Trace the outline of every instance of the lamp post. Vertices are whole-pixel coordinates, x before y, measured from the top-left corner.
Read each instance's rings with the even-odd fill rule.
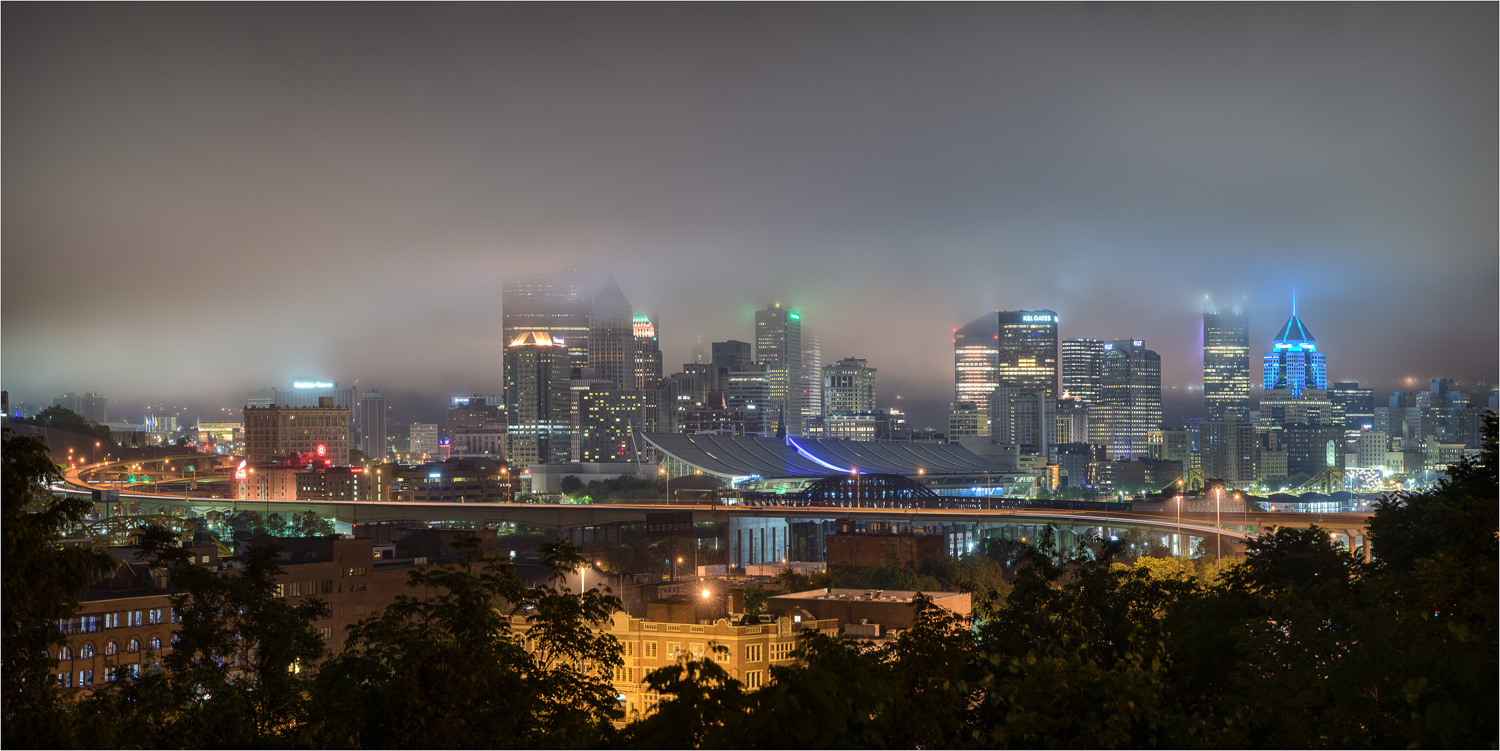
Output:
[[[670,475],[665,467],[659,467],[658,474],[664,477],[666,499],[670,504]]]
[[[1221,515],[1220,511],[1221,505],[1222,485],[1215,487],[1216,503],[1216,566],[1218,573],[1222,574],[1222,538]]]

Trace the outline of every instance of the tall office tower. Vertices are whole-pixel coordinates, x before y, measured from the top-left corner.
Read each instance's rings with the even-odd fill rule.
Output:
[[[805,430],[810,421],[823,415],[823,390],[824,378],[821,354],[821,341],[815,330],[805,326],[802,333],[802,367],[800,396],[801,400],[801,424]]]
[[[990,436],[995,443],[1030,446],[1035,454],[1047,456],[1050,447],[1057,443],[1056,403],[1054,399],[1047,397],[1044,392],[1027,392],[1015,387],[1001,386],[992,393],[989,410]]]
[[[770,384],[771,407],[769,421],[773,428],[782,421],[790,435],[803,433],[801,394],[801,381],[803,376],[802,351],[802,323],[800,314],[782,307],[777,303],[755,313],[755,361],[765,366]]]
[[[727,407],[732,410],[745,412],[749,434],[768,437],[773,435],[777,425],[779,405],[774,396],[771,372],[763,365],[752,363],[746,365],[744,370],[728,373]]]
[[[711,343],[712,353],[711,362],[730,371],[742,370],[745,365],[754,363],[753,344],[736,340],[727,340],[729,341]]]
[[[845,358],[836,363],[823,367],[822,412],[824,416],[839,413],[847,414],[876,410],[876,369],[867,367],[866,359]]]
[[[664,375],[662,355],[660,347],[657,323],[645,314],[636,314],[633,319],[632,325],[635,344],[635,380],[634,385],[635,389],[659,388]]]
[[[1242,311],[1218,310],[1205,296],[1203,318],[1203,381],[1206,421],[1223,421],[1232,417],[1247,421],[1249,415],[1250,374],[1249,359],[1250,348],[1248,316]]]
[[[580,396],[580,460],[587,462],[618,461],[633,461],[637,459],[638,442],[634,438],[632,430],[641,429],[642,416],[648,406],[644,391],[632,389],[622,389],[612,383],[598,382]]]
[[[1316,352],[1316,341],[1297,316],[1294,297],[1292,315],[1273,341],[1273,351],[1265,354],[1263,360],[1263,390],[1284,389],[1296,396],[1304,389],[1327,390],[1327,371],[1326,354]]]
[[[503,341],[508,344],[531,332],[545,332],[552,342],[558,342],[568,353],[569,367],[580,369],[588,365],[591,298],[588,293],[584,273],[577,269],[564,274],[549,276],[519,277],[508,280],[503,287],[502,311],[503,325]]]
[[[79,395],[69,392],[53,399],[52,406],[59,406],[73,412],[86,420],[99,424],[108,423],[108,402],[107,398],[92,392],[83,395]]]
[[[1119,340],[1104,343],[1101,382],[1101,394],[1097,421],[1090,421],[1100,426],[1109,458],[1138,460],[1149,455],[1149,431],[1160,427],[1162,418],[1161,381],[1161,361],[1157,353],[1145,348],[1143,340]]]
[[[252,464],[265,463],[294,451],[306,455],[317,455],[319,446],[323,447],[323,458],[340,467],[349,463],[349,407],[336,406],[332,397],[320,397],[314,406],[263,406],[247,405],[244,409],[246,459]]]
[[[1480,439],[1481,411],[1470,404],[1466,394],[1452,379],[1436,378],[1431,380],[1426,409],[1430,415],[1431,434],[1443,443],[1461,443],[1468,447],[1478,447]]]
[[[1348,438],[1356,437],[1358,433],[1374,426],[1374,389],[1361,388],[1358,382],[1335,382],[1327,394],[1332,406],[1335,423],[1343,425]]]
[[[994,313],[989,313],[954,331],[955,391],[953,413],[963,415],[958,418],[958,426],[966,431],[975,423],[969,416],[969,409],[988,410],[990,396],[999,385],[998,322]],[[962,433],[958,435],[989,435],[987,431],[980,433]]]
[[[410,423],[409,428],[409,452],[413,460],[424,462],[443,460],[447,458],[440,455],[439,425],[430,423]]]
[[[1066,395],[1058,400],[1056,411],[1056,444],[1089,443],[1089,406],[1077,397]]]
[[[572,453],[572,425],[570,381],[572,353],[565,344],[553,341],[546,332],[536,331],[520,335],[510,342],[505,354],[507,431],[508,435],[507,455],[512,466],[521,467],[531,464],[569,461]]]
[[[1100,340],[1085,338],[1071,338],[1063,341],[1061,346],[1063,391],[1065,395],[1073,397],[1086,406],[1098,405],[1100,393],[1100,382],[1102,369],[1103,344]]]
[[[357,433],[359,450],[372,460],[379,462],[384,461],[389,451],[388,436],[388,415],[386,402],[381,392],[364,392],[359,402],[355,422]]]
[[[998,384],[1013,387],[1023,393],[1041,393],[1054,402],[1059,395],[1059,362],[1058,315],[1050,310],[1004,311],[997,314],[998,324]]]
[[[635,353],[636,345],[632,308],[612,277],[594,298],[591,309],[588,348],[589,355],[588,364],[595,371],[594,379],[609,381],[621,388],[633,387],[636,379]]]
[[[1234,487],[1247,487],[1257,479],[1258,442],[1255,425],[1235,418],[1224,420],[1208,420],[1198,425],[1201,463],[1205,478],[1219,479]]]

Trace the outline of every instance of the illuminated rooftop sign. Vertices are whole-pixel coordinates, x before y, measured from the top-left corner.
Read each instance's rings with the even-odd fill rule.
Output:
[[[337,383],[321,381],[294,381],[292,385],[294,389],[320,389],[335,388]]]
[[[1055,322],[1055,317],[1051,315],[1036,315],[1028,314],[1022,316],[1023,322],[1035,322],[1040,323]]]
[[[794,312],[789,312],[788,317],[793,320],[800,320],[800,315]]]

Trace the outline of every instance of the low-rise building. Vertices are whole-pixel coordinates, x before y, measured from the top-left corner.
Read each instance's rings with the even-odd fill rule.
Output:
[[[944,555],[944,542],[941,535],[928,535],[921,529],[895,529],[890,522],[876,521],[866,522],[862,529],[856,520],[840,519],[835,522],[835,534],[827,536],[825,560],[830,570],[849,570],[886,565],[892,559],[899,565],[914,569],[919,567],[924,557]]]
[[[906,591],[821,588],[802,592],[776,595],[769,598],[766,607],[770,612],[787,616],[805,613],[820,621],[831,619],[837,622],[847,636],[881,637],[887,630],[909,628],[914,618],[913,602],[918,592]],[[929,592],[924,594],[932,599],[935,605],[946,609],[963,618],[968,618],[973,610],[971,594],[951,592]],[[873,633],[867,633],[870,626],[875,626]],[[852,628],[863,625],[864,629]]]

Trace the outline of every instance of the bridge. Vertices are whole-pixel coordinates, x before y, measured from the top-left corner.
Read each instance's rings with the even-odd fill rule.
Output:
[[[1023,499],[961,499],[964,503],[946,504],[941,496],[901,505],[886,499],[820,499],[817,506],[788,498],[785,505],[763,498],[752,504],[687,503],[666,500],[624,503],[564,504],[508,503],[414,503],[358,501],[294,501],[242,500],[121,491],[119,502],[99,504],[99,516],[162,514],[180,517],[205,515],[211,511],[278,513],[284,517],[309,511],[347,526],[412,523],[511,524],[563,533],[645,523],[647,515],[668,511],[689,512],[694,524],[725,524],[736,521],[821,522],[836,519],[898,522],[977,538],[998,526],[1039,528],[1052,524],[1063,530],[1141,530],[1166,537],[1175,551],[1186,552],[1189,539],[1219,537],[1237,543],[1280,528],[1306,528],[1315,525],[1328,530],[1352,552],[1368,561],[1372,555],[1365,533],[1369,514],[1315,514],[1242,510],[1221,514],[1198,511],[1175,513],[1169,510],[1143,511],[1124,503],[1028,502]],[[109,462],[69,470],[62,492],[91,495],[94,490],[116,487],[89,482],[85,477],[107,469]],[[191,456],[155,460],[180,465]]]

